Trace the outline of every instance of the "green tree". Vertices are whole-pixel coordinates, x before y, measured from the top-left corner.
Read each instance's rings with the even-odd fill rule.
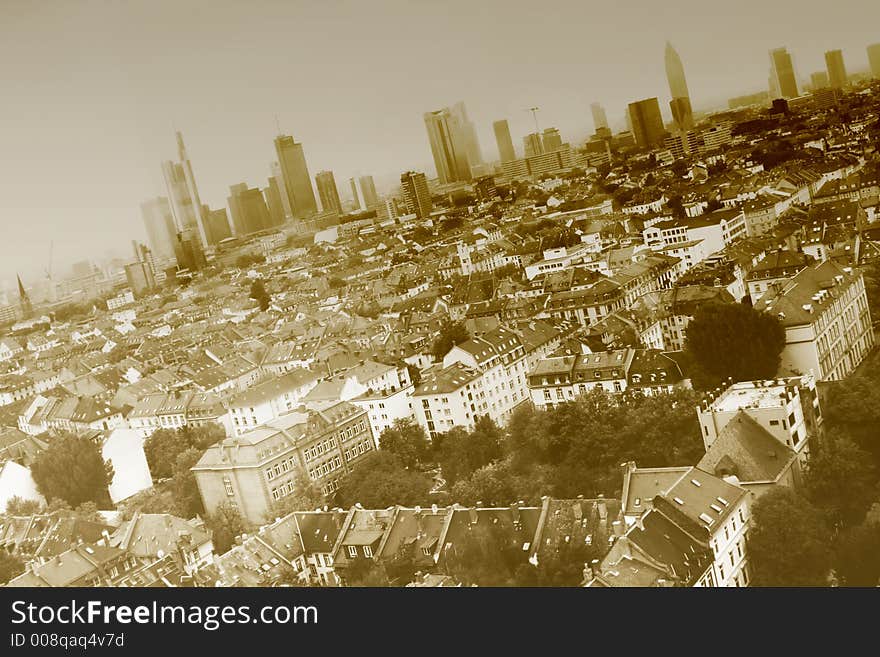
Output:
[[[191,518],[204,513],[204,508],[194,473],[190,470],[199,460],[202,454],[200,450],[191,447],[177,455],[173,468],[170,485],[174,498],[174,515],[184,518]]]
[[[748,548],[754,586],[826,586],[831,564],[831,552],[829,548],[828,532],[821,514],[808,500],[786,487],[777,487],[763,494],[755,503],[752,510],[752,527],[749,534]]]
[[[411,506],[425,503],[428,499],[432,481],[428,476],[420,472],[407,469],[396,455],[381,451],[378,451],[363,457],[341,481],[336,498],[338,504],[345,507],[360,503],[367,508],[385,508],[392,505],[399,504]]]
[[[827,387],[822,407],[827,425],[849,436],[861,448],[871,453],[875,466],[880,466],[880,432],[876,431],[880,423],[880,388],[877,374],[871,372],[865,376],[851,376],[841,381],[830,383]]]
[[[517,574],[527,562],[528,552],[522,550],[522,546],[514,537],[518,535],[507,518],[499,517],[496,523],[484,516],[479,518],[477,524],[469,524],[466,530],[444,555],[444,566],[447,573],[466,586],[476,585],[481,587],[512,586],[517,585]]]
[[[502,454],[503,433],[488,416],[481,416],[475,423],[473,430],[467,431],[458,426],[435,438],[435,448],[444,478],[450,486],[458,481],[469,476],[474,472],[500,458]]]
[[[214,548],[217,554],[222,554],[228,551],[234,543],[236,537],[248,531],[249,525],[242,516],[237,507],[232,502],[222,502],[215,511],[206,518],[206,525],[211,530]]]
[[[392,426],[383,430],[379,438],[379,443],[381,449],[397,456],[405,468],[416,468],[419,464],[428,462],[430,443],[422,427],[410,418],[403,418],[394,421]]]
[[[843,586],[874,587],[880,585],[880,525],[876,522],[867,523],[847,529],[837,539],[834,560],[834,571]]]
[[[0,585],[5,584],[24,572],[25,568],[24,562],[18,557],[4,550],[0,550]]]
[[[781,353],[785,345],[785,330],[775,317],[742,304],[708,303],[697,309],[686,330],[686,350],[694,360],[699,373],[694,377],[696,385],[705,388],[714,388],[731,377],[734,381],[775,378],[779,368]]]
[[[357,557],[350,562],[345,568],[343,572],[342,577],[346,585],[350,587],[387,587],[391,585],[387,575],[382,564],[374,560],[363,557]]]
[[[85,502],[94,502],[100,505],[110,505],[108,486],[113,477],[113,469],[111,463],[103,459],[100,448],[96,443],[87,438],[65,433],[49,443],[48,448],[39,454],[31,468],[33,478],[42,495],[48,500],[60,498],[74,508]]]
[[[432,353],[436,361],[440,361],[451,350],[453,346],[460,344],[470,339],[470,335],[467,330],[463,322],[454,322],[450,320],[446,320],[440,329],[439,333],[432,346]]]
[[[805,478],[805,493],[815,506],[825,512],[830,526],[837,529],[855,526],[862,522],[869,507],[877,498],[877,478],[870,454],[860,448],[844,434],[828,430],[814,445],[810,455]]]
[[[40,512],[42,508],[42,504],[37,500],[29,499],[25,499],[18,496],[12,496],[7,502],[5,513],[12,516],[26,516],[36,514]]]
[[[144,441],[144,450],[150,471],[154,479],[164,479],[172,476],[177,457],[192,446],[184,431],[169,429],[158,429]]]
[[[257,278],[253,280],[250,290],[249,298],[256,300],[259,303],[260,311],[267,311],[271,303],[271,298],[266,290],[262,279]]]

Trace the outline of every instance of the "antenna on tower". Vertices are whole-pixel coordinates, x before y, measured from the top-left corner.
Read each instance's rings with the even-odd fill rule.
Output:
[[[533,116],[535,124],[535,131],[536,133],[540,132],[538,123],[537,114],[538,110],[539,112],[539,107],[532,107],[525,110],[531,112]]]

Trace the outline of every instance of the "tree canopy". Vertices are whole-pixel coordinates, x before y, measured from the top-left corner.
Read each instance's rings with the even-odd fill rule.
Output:
[[[451,350],[453,346],[460,344],[470,339],[470,335],[463,322],[454,322],[448,319],[441,328],[439,333],[432,346],[432,353],[435,359],[439,361]]]
[[[742,304],[708,303],[697,309],[687,327],[685,349],[693,358],[697,371],[694,376],[694,384],[704,389],[716,387],[729,378],[738,381],[775,378],[779,368],[782,351],[785,345],[785,332],[777,318]]]
[[[425,463],[429,460],[429,453],[430,443],[424,429],[411,418],[402,418],[395,421],[392,426],[383,430],[379,438],[379,443],[382,450],[397,456],[405,468],[413,468]]]
[[[206,517],[206,525],[211,530],[214,549],[217,554],[222,554],[228,551],[234,543],[235,537],[247,532],[249,527],[236,506],[230,502],[224,502],[219,505],[214,512]]]
[[[752,572],[752,586],[826,586],[831,564],[831,553],[828,533],[821,514],[809,501],[787,487],[777,487],[761,495],[752,508],[752,527],[749,533],[748,547]]]
[[[76,507],[86,502],[94,502],[100,505],[108,505],[110,501],[108,487],[113,477],[113,469],[109,461],[104,461],[99,445],[87,438],[71,434],[64,434],[51,441],[47,449],[40,453],[31,467],[32,476],[41,494],[48,500],[59,498],[66,502],[72,507]]]
[[[430,477],[413,469],[407,469],[397,455],[382,451],[377,451],[363,457],[341,481],[336,497],[337,504],[346,508],[358,502],[367,508],[385,508],[391,505],[398,504],[410,506],[427,503],[432,482]]]

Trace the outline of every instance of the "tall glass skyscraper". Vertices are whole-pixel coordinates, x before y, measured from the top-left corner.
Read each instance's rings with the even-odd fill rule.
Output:
[[[671,96],[670,108],[677,127],[681,130],[687,130],[693,127],[692,109],[683,64],[677,52],[668,41],[665,52],[665,68]]]
[[[501,162],[508,162],[516,159],[516,155],[507,120],[498,120],[493,123],[493,128],[495,136],[500,159]]]
[[[771,69],[771,97],[793,98],[799,96],[797,82],[792,59],[786,48],[782,47],[770,51]]]
[[[202,214],[202,207],[190,162],[184,144],[181,132],[177,131],[176,135],[178,150],[178,162],[170,161],[163,162],[163,175],[175,222],[178,231],[191,231],[197,235],[203,247],[208,244],[205,228],[205,218]]]
[[[440,110],[424,113],[424,120],[437,174],[441,184],[446,184],[454,182],[469,181],[471,177],[466,140],[459,116],[455,114],[448,107]]]
[[[840,49],[825,52],[825,59],[829,82],[829,87],[837,89],[841,89],[845,87],[847,83],[847,75],[842,53]]]
[[[302,144],[295,141],[292,136],[284,135],[279,135],[274,141],[279,164],[288,203],[294,218],[305,218],[317,213],[317,204],[305,158]]]
[[[342,208],[339,196],[338,191],[332,171],[322,171],[316,174],[315,180],[323,212],[331,211],[338,213],[342,213]]]

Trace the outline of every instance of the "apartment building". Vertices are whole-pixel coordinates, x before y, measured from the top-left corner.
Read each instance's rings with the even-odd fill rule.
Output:
[[[755,305],[755,309],[776,315],[785,329],[786,343],[782,353],[780,373],[784,375],[797,375],[811,373],[820,381],[840,380],[850,374],[866,356],[874,346],[874,336],[863,276],[849,267],[843,267],[830,259],[804,268],[786,283],[772,286]]]
[[[364,455],[376,449],[366,412],[346,402],[339,402],[320,410],[284,415],[241,435],[231,436],[208,448],[196,465],[192,468],[206,511],[211,514],[222,502],[233,502],[247,521],[260,524],[271,517],[273,504],[294,491],[297,472],[301,469],[328,495],[337,489],[339,479]]]

